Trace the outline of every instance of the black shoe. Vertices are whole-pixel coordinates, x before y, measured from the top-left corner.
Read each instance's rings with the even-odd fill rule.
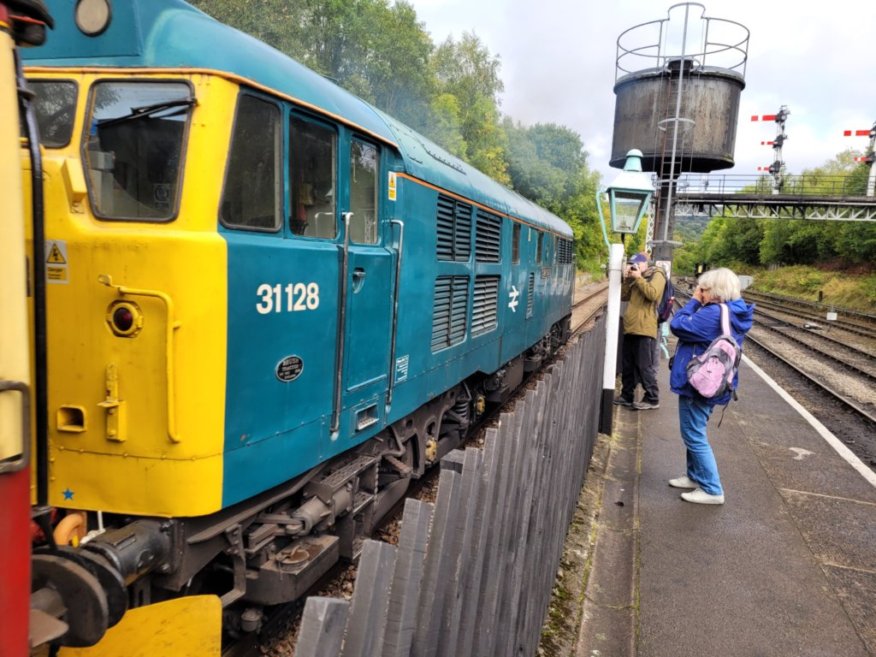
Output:
[[[655,409],[659,408],[659,401],[652,402],[643,400],[642,402],[637,402],[632,405],[634,409],[639,410],[648,410]]]
[[[621,397],[613,399],[613,404],[623,406],[630,407],[634,407],[634,402],[630,400],[625,399]]]

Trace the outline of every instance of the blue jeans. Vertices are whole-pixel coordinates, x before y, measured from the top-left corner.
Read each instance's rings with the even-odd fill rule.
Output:
[[[712,406],[681,395],[678,397],[679,419],[681,436],[687,449],[687,477],[699,483],[701,489],[709,494],[720,496],[723,492],[713,451],[709,443],[706,429],[708,420],[713,410]]]

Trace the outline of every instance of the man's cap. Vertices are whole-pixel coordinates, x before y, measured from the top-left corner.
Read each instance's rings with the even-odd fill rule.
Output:
[[[637,253],[630,258],[631,263],[647,263],[648,259],[647,255],[643,253]]]

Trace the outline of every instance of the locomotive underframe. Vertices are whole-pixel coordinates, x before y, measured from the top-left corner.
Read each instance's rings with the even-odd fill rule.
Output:
[[[477,418],[486,411],[487,405],[502,403],[522,384],[525,373],[536,369],[569,337],[569,316],[552,327],[549,333],[531,348],[492,374],[476,374],[380,432],[376,437],[329,462],[320,465],[281,486],[215,514],[194,518],[161,519],[110,517],[105,520],[120,525],[84,544],[78,551],[100,556],[85,563],[107,580],[106,570],[118,573],[114,581],[124,581],[128,589],[127,606],[139,606],[182,594],[212,592],[220,595],[232,628],[237,631],[255,631],[260,625],[262,606],[281,604],[299,598],[338,561],[356,559],[361,544],[405,494],[410,483],[466,439]],[[115,594],[111,617],[121,617],[125,603]]]

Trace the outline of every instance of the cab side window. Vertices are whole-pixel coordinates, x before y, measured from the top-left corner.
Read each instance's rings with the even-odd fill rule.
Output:
[[[263,231],[275,231],[279,229],[282,214],[281,171],[282,136],[280,110],[276,104],[248,95],[241,95],[239,99],[222,201],[220,208],[220,220],[225,226]]]
[[[374,145],[353,139],[351,147],[350,182],[350,211],[352,215],[350,222],[350,240],[355,243],[366,244],[374,244],[378,241],[377,226],[377,210],[378,150]]]
[[[180,198],[187,128],[195,101],[191,88],[187,83],[172,81],[138,81],[100,81],[93,85],[86,124],[88,133],[82,148],[86,177],[92,210],[100,219],[142,221],[167,221],[175,218]]]
[[[335,131],[321,125],[293,116],[290,120],[290,187],[292,194],[292,204],[290,216],[290,228],[293,234],[306,237],[334,239],[337,235],[336,198],[336,171],[337,137]]]

